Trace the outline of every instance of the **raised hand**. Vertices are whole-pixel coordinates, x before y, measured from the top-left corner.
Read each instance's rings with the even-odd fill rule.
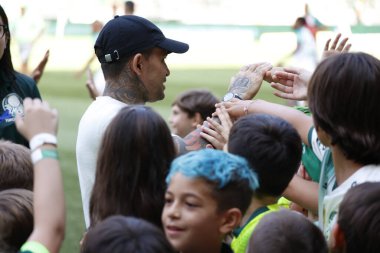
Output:
[[[342,53],[347,53],[350,49],[352,45],[350,43],[348,44],[347,45],[348,37],[345,38],[340,42],[338,48],[337,46],[339,41],[341,37],[341,35],[342,34],[338,33],[335,38],[331,46],[330,48],[330,46],[331,38],[326,41],[326,42],[322,56],[322,60],[332,56],[335,55]]]
[[[100,96],[100,94],[95,85],[93,75],[90,69],[88,67],[87,72],[87,76],[86,87],[89,93],[90,97],[94,100],[95,100],[97,96]]]
[[[207,119],[208,125],[204,125],[200,128],[202,129],[201,136],[205,139],[210,142],[215,149],[223,150],[224,146],[228,141],[229,133],[233,123],[226,109],[222,105],[222,107],[216,109],[216,112],[214,113],[212,118],[208,117]]]
[[[278,97],[286,99],[302,101],[303,100],[307,100],[307,91],[308,81],[310,80],[312,73],[307,70],[301,68],[287,67],[282,70],[284,71],[279,71],[275,72],[272,78],[274,82],[270,83],[272,87],[277,90],[273,93]]]
[[[29,140],[37,134],[42,133],[48,133],[53,135],[57,135],[58,119],[58,114],[56,110],[50,108],[47,102],[36,99],[26,98],[23,103],[24,109],[24,118],[17,114],[15,122],[17,129],[25,138]]]
[[[265,63],[259,63],[243,66],[236,75],[232,77],[228,90],[229,92],[237,94],[243,99],[252,99],[258,92],[260,88],[265,75],[268,71],[272,69],[272,65],[269,63],[263,62]]]
[[[43,58],[34,70],[32,71],[31,76],[34,80],[37,84],[38,83],[43,74],[45,68],[49,58],[50,52],[51,51],[47,50]]]

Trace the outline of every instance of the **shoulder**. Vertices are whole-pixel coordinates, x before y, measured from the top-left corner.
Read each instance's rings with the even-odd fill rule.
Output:
[[[19,85],[20,82],[20,84],[24,84],[30,86],[35,86],[36,84],[35,82],[31,77],[21,73],[17,72],[15,72],[16,81]]]
[[[15,72],[15,80],[18,86],[25,94],[25,95],[30,97],[35,98],[35,97],[40,98],[40,94],[35,81],[30,77],[24,74],[17,72]]]

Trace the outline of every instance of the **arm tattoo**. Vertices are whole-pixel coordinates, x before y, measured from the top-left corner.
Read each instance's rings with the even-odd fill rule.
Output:
[[[246,77],[237,77],[231,85],[230,84],[229,92],[235,93],[239,95],[241,95],[247,92],[248,88],[249,90],[250,79]]]
[[[186,153],[192,151],[200,150],[201,149],[206,148],[206,145],[210,143],[200,136],[201,129],[197,128],[186,136],[183,139],[178,136],[173,136],[173,140],[176,146],[178,156]]]

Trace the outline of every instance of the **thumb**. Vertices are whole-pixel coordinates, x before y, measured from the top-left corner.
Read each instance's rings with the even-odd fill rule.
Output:
[[[16,114],[15,120],[15,124],[17,129],[21,134],[23,127],[24,129],[24,122],[22,117],[20,116],[22,115]]]

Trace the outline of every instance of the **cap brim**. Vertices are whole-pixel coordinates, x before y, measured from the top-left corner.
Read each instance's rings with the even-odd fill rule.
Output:
[[[188,51],[189,47],[189,45],[185,43],[170,39],[166,38],[161,42],[157,45],[157,46],[166,50],[169,52],[178,53],[184,53]]]

